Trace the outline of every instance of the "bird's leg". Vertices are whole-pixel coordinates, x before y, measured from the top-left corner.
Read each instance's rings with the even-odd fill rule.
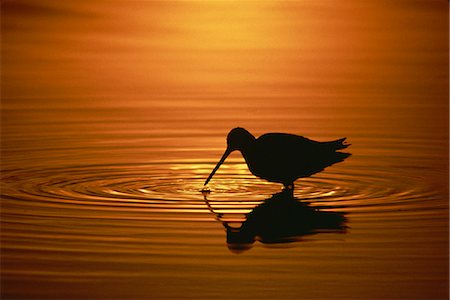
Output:
[[[288,193],[292,194],[293,196],[294,188],[294,183],[289,183],[291,184],[284,184],[284,187],[282,191]]]

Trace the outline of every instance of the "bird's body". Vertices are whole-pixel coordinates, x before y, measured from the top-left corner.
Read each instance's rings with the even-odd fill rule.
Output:
[[[228,146],[222,158],[210,175],[204,185],[206,185],[223,162],[230,153],[235,150],[239,150],[242,154],[246,162],[251,173],[256,176],[272,182],[282,183],[287,188],[293,188],[294,181],[299,178],[310,176],[335,163],[340,162],[347,158],[350,154],[336,151],[349,147],[349,144],[344,144],[345,138],[327,142],[319,142],[297,135],[281,133],[269,133],[256,138],[243,128],[234,128],[228,135],[227,140]]]
[[[241,152],[252,174],[272,182],[278,182],[287,186],[292,185],[296,179],[310,176],[321,171],[325,168],[346,158],[348,154],[337,152],[336,151],[341,141],[329,142],[317,142],[301,136],[286,134],[270,133],[261,136],[247,149],[242,149]]]

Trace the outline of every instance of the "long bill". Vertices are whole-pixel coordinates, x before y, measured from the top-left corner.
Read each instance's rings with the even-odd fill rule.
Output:
[[[222,157],[210,174],[204,184],[205,185],[209,184],[208,183],[214,175],[221,165],[229,155],[229,154],[233,151],[229,149],[231,148],[227,148]]]

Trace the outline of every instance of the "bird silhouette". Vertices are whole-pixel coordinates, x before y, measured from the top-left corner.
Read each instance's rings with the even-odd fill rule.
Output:
[[[238,127],[231,130],[227,137],[227,147],[225,152],[220,160],[210,174],[205,182],[206,186],[216,172],[231,152],[237,150],[241,152],[251,173],[256,176],[271,182],[282,183],[286,189],[294,190],[294,181],[299,178],[308,177],[323,170],[325,168],[346,159],[351,154],[336,151],[346,148],[351,145],[345,143],[346,138],[342,138],[334,141],[320,142],[316,141],[297,135],[282,133],[267,133],[256,139],[250,132],[243,128]]]

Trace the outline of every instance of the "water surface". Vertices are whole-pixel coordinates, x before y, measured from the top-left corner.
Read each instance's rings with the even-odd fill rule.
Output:
[[[88,299],[135,298],[143,299],[168,298],[322,299],[345,298],[372,299],[442,299],[448,297],[448,76],[447,3],[413,1],[405,3],[358,1],[353,5],[330,7],[328,2],[245,3],[242,7],[223,2],[202,5],[198,2],[138,2],[102,7],[102,2],[77,6],[73,3],[57,4],[18,1],[5,5],[2,70],[2,139],[1,262],[2,298]],[[347,230],[321,232],[297,237],[287,243],[266,244],[259,241],[238,255],[227,248],[225,228],[208,207],[200,190],[225,148],[227,131],[236,126],[244,127],[257,136],[267,132],[290,132],[321,141],[348,137],[352,157],[316,175],[296,181],[295,199],[324,212],[345,214]],[[241,223],[253,209],[280,191],[281,185],[254,178],[239,154],[234,152],[211,180],[208,202],[221,219]],[[122,10],[133,16],[116,21]],[[90,23],[91,29],[77,25]]]

